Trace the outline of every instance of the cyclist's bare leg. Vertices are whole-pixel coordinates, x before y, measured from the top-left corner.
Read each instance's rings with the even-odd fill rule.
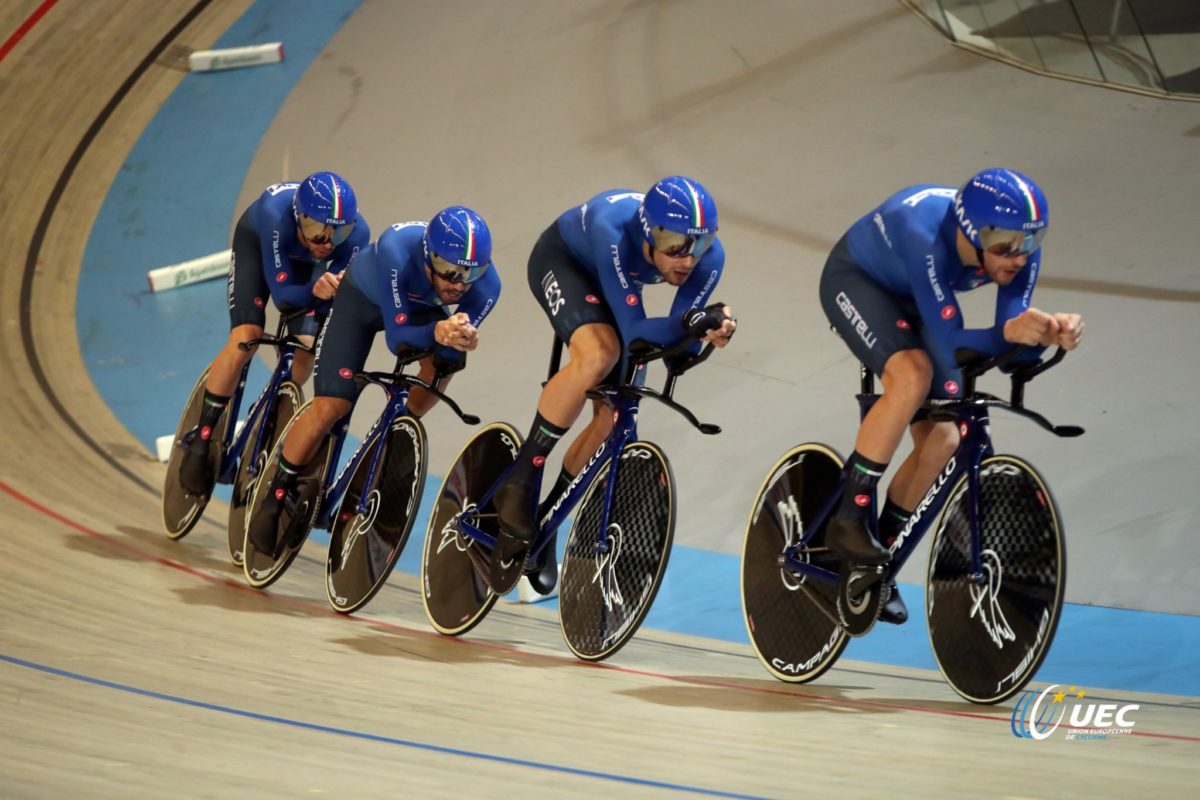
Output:
[[[214,480],[209,460],[209,449],[217,423],[225,411],[238,382],[243,367],[253,357],[253,352],[240,350],[239,344],[262,336],[263,330],[260,325],[244,324],[232,328],[226,343],[211,363],[196,433],[186,444],[184,456],[180,464],[180,482],[187,491],[195,495],[206,495],[211,491]]]
[[[300,468],[311,460],[325,436],[337,421],[351,410],[353,404],[344,398],[317,396],[307,408],[295,420],[291,426],[282,451],[284,460],[290,464]]]
[[[579,434],[569,447],[563,459],[563,468],[572,476],[577,475],[599,446],[612,430],[613,424],[612,410],[608,404],[599,400],[593,400],[593,418],[586,428]]]
[[[231,330],[226,344],[211,363],[206,388],[211,394],[226,397],[232,395],[244,366],[253,357],[255,348],[249,351],[243,351],[237,345],[263,336],[263,327],[252,324],[244,324],[235,327]]]
[[[302,386],[306,384],[313,371],[314,355],[311,351],[297,350],[294,354],[292,369],[292,380],[298,385]],[[295,337],[307,347],[312,347],[316,337],[307,334]]]
[[[928,393],[932,376],[932,364],[924,350],[912,349],[895,352],[886,362],[882,378],[884,392],[865,417],[856,440],[855,450],[848,461],[848,477],[842,500],[826,528],[826,542],[832,550],[848,560],[859,563],[883,563],[890,559],[890,553],[872,538],[867,517],[875,487],[899,445],[905,429]]]
[[[915,507],[953,453],[959,442],[958,430],[953,422],[935,422],[923,420],[910,425],[910,430],[914,444],[913,450],[897,472],[888,489],[887,496],[896,504],[907,511]]]
[[[620,344],[616,332],[611,326],[600,323],[591,323],[580,327],[573,332],[568,348],[570,361],[548,381],[539,398],[538,411],[545,419],[563,428],[569,428],[576,420],[585,403],[587,391],[600,383],[616,364],[620,356]]]
[[[438,398],[431,393],[419,387],[413,387],[410,391],[407,407],[410,414],[415,417],[421,418],[438,402]],[[429,356],[420,361],[417,376],[426,383],[432,385],[436,372],[433,356]],[[451,377],[447,375],[435,388],[442,390],[449,384]]]
[[[578,328],[572,333],[568,348],[570,361],[548,381],[541,394],[534,423],[518,454],[516,464],[510,478],[497,492],[495,500],[502,529],[515,539],[528,541],[535,532],[533,490],[538,472],[558,440],[576,420],[585,403],[587,391],[599,383],[612,369],[620,358],[620,343],[614,327],[601,323],[591,323]]]
[[[886,465],[894,456],[908,424],[927,396],[932,378],[932,365],[927,354],[922,349],[901,350],[891,356],[886,363],[882,379],[884,390],[882,395],[865,417],[856,439],[855,450],[872,460]]]

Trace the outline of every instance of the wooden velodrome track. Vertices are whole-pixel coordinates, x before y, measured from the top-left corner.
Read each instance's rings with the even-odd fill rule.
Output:
[[[134,139],[183,75],[169,64],[169,46],[205,47],[250,4],[237,0],[195,6],[191,0],[109,3],[61,0],[0,64],[4,116],[0,204],[6,258],[0,286],[2,316],[0,464],[0,797],[460,796],[490,795],[659,797],[690,793],[779,797],[900,795],[941,797],[1190,796],[1195,785],[1200,716],[1188,698],[1142,696],[1136,732],[1111,742],[1021,741],[1009,732],[1009,707],[981,708],[957,701],[938,675],[845,661],[814,685],[793,688],[770,679],[748,649],[645,631],[609,666],[584,666],[565,656],[554,617],[539,608],[500,605],[469,640],[449,640],[430,633],[412,583],[398,575],[363,616],[349,620],[330,614],[320,596],[292,588],[319,586],[323,556],[308,554],[292,568],[297,577],[268,594],[248,590],[224,556],[220,513],[212,513],[191,538],[173,545],[160,534],[158,494],[163,469],[103,406],[82,364],[74,322],[76,280],[85,238],[106,190]],[[9,35],[41,5],[33,0],[10,0],[0,12],[0,30]]]

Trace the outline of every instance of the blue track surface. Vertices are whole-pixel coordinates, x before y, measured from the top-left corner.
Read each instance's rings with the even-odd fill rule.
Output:
[[[225,249],[236,199],[254,153],[274,114],[314,58],[362,0],[328,0],[305,14],[290,13],[286,0],[259,0],[217,43],[216,48],[284,40],[287,58],[282,64],[248,70],[187,76],[140,138],[112,186],[87,243],[80,279],[77,318],[81,352],[97,389],[120,420],[152,451],[155,437],[173,429],[194,377],[206,366],[228,333],[224,282],[212,281],[156,295],[147,292],[147,270]],[[1038,680],[1082,686],[1200,695],[1200,617],[1067,605],[1056,638]],[[665,582],[646,623],[649,627],[747,644],[741,613],[738,558],[684,547],[675,547]],[[846,657],[909,667],[935,668],[922,613],[922,587],[900,585],[913,616],[903,628],[880,625],[867,637],[851,642]],[[441,479],[431,474],[423,510],[399,568],[416,573],[430,499]]]

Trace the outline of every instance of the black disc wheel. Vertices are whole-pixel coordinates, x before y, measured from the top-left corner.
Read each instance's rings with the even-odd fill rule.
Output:
[[[616,477],[604,551],[598,546],[606,488],[614,467],[611,461],[590,484],[581,503],[566,544],[560,580],[560,622],[566,644],[579,659],[596,662],[611,656],[632,638],[646,616],[663,579],[672,546],[676,512],[674,476],[667,458],[658,446],[644,441],[628,443],[617,458]]]
[[[326,573],[327,597],[332,608],[341,613],[350,613],[364,606],[384,585],[403,551],[420,507],[427,466],[427,440],[425,431],[419,420],[410,416],[400,416],[393,421],[387,433],[378,432],[367,442],[332,525]],[[369,476],[373,461],[376,465],[373,475]]]
[[[304,401],[302,389],[292,381],[284,381],[278,387],[267,409],[258,415],[247,435],[245,448],[240,458],[234,477],[228,517],[227,534],[229,554],[234,564],[240,566],[243,560],[242,550],[245,537],[245,510],[256,479],[266,465],[268,457],[278,440],[280,434]]]
[[[799,542],[835,488],[844,460],[826,445],[809,443],[794,447],[775,463],[763,482],[752,507],[747,526],[741,566],[741,581],[743,612],[749,638],[763,666],[779,680],[794,683],[810,682],[829,670],[844,650],[849,639],[836,617],[838,583],[796,573],[779,563],[786,548]],[[805,548],[818,551],[800,556],[811,563],[837,571],[836,559],[820,551],[824,549],[823,530],[818,530]]]
[[[1058,508],[1046,483],[1031,465],[1015,456],[999,455],[984,459],[980,468],[979,514],[982,575],[972,576],[972,544],[969,482],[965,475],[954,487],[936,525],[927,578],[926,607],[930,639],[941,672],[956,692],[971,702],[986,704],[1001,702],[1021,690],[1036,673],[1051,645],[1061,613],[1066,575],[1066,553]]]
[[[162,497],[162,516],[165,533],[169,538],[177,540],[187,535],[199,520],[212,494],[194,495],[184,488],[180,480],[180,471],[186,444],[197,434],[203,403],[204,392],[209,373],[207,367],[194,384],[179,421],[167,466]],[[224,440],[229,415],[227,409],[220,418],[211,435],[211,444],[208,457],[212,473],[212,483],[215,484],[224,453]]]
[[[471,551],[483,549],[484,559],[490,557],[490,552],[458,529],[458,518],[466,511],[479,528],[495,537],[499,533],[495,510],[490,501],[484,508],[477,507],[477,500],[491,489],[505,471],[514,463],[521,444],[521,437],[513,427],[498,421],[482,429],[466,444],[446,474],[431,513],[422,556],[421,581],[423,606],[431,625],[439,632],[448,635],[460,635],[470,630],[482,620],[495,604],[497,598],[472,562]]]
[[[266,588],[281,577],[297,556],[318,516],[323,493],[322,481],[327,473],[331,452],[332,437],[327,435],[310,461],[300,472],[295,484],[296,502],[286,505],[278,518],[276,536],[278,544],[275,554],[259,551],[247,535],[243,547],[243,570],[249,584],[257,588]],[[288,432],[313,401],[308,401],[295,415],[282,432],[254,486],[246,515],[247,531],[261,512],[266,494],[278,471],[279,460]]]

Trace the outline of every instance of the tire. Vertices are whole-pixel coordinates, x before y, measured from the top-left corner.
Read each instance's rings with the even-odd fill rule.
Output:
[[[626,445],[621,453],[609,524],[607,553],[598,553],[597,538],[603,510],[605,490],[612,467],[611,461],[588,487],[567,540],[560,579],[560,626],[569,649],[583,661],[600,661],[613,655],[632,638],[647,614],[661,584],[671,551],[676,513],[674,477],[668,460],[657,445],[639,440]]]
[[[1066,552],[1058,508],[1046,483],[1031,465],[1016,456],[1000,455],[985,458],[980,467],[980,500],[981,544],[985,584],[970,582],[971,556],[968,479],[965,475],[956,483],[936,524],[927,577],[926,610],[931,644],[942,675],[961,697],[978,704],[1000,703],[1022,689],[1036,673],[1052,643],[1061,614],[1066,576]]]
[[[179,421],[167,467],[162,497],[162,516],[165,534],[171,539],[178,540],[187,535],[199,520],[211,496],[192,495],[181,485],[179,476],[183,455],[182,440],[198,426],[209,372],[207,367],[194,384]],[[209,456],[214,482],[219,471],[224,454],[224,442],[229,413],[226,408],[213,431]]]
[[[267,412],[258,416],[246,439],[246,450],[241,454],[233,482],[227,527],[228,548],[233,565],[241,566],[243,558],[242,550],[245,538],[245,510],[251,494],[256,477],[262,470],[282,431],[304,401],[303,392],[297,384],[289,380],[281,383],[277,389],[270,407]],[[251,452],[264,424],[268,427],[261,448],[256,452]]]
[[[427,436],[421,423],[416,417],[400,416],[395,419],[387,433],[379,432],[367,443],[332,524],[326,571],[327,598],[332,609],[340,613],[351,613],[368,603],[384,585],[402,553],[421,505],[428,459]],[[382,438],[382,448],[379,454],[379,465],[370,486],[366,485],[374,448],[379,447]],[[360,514],[357,510],[360,499],[367,498],[366,510]]]
[[[434,629],[443,634],[454,636],[466,633],[481,621],[495,604],[497,597],[473,566],[468,549],[479,545],[456,529],[455,517],[491,489],[504,472],[514,463],[521,444],[520,434],[507,423],[495,422],[480,430],[464,447],[446,474],[431,513],[423,551],[421,574],[422,600],[426,615]],[[494,508],[490,503],[480,511],[478,526],[493,536],[499,534]]]
[[[298,515],[302,517],[294,530],[295,534],[277,557],[258,551],[246,536],[243,546],[243,569],[247,582],[255,588],[266,588],[280,578],[297,556],[313,525],[318,518],[324,489],[323,482],[329,467],[332,437],[327,435],[310,461],[301,472],[297,480],[297,490],[300,497]],[[254,486],[246,515],[247,529],[250,520],[260,512],[265,489],[271,485],[278,469],[279,457],[289,430],[311,404],[311,399],[300,408],[281,434]],[[285,536],[291,527],[290,517],[286,512],[281,515],[279,536]]]
[[[742,558],[741,581],[743,614],[751,643],[765,669],[780,680],[791,683],[811,682],[826,672],[841,655],[850,639],[829,612],[836,607],[838,584],[825,582],[781,568],[778,560],[788,545],[798,540],[833,492],[844,462],[838,453],[821,444],[799,444],[780,458],[768,473],[757,494],[747,524]],[[823,531],[818,531],[809,546],[823,546]]]

